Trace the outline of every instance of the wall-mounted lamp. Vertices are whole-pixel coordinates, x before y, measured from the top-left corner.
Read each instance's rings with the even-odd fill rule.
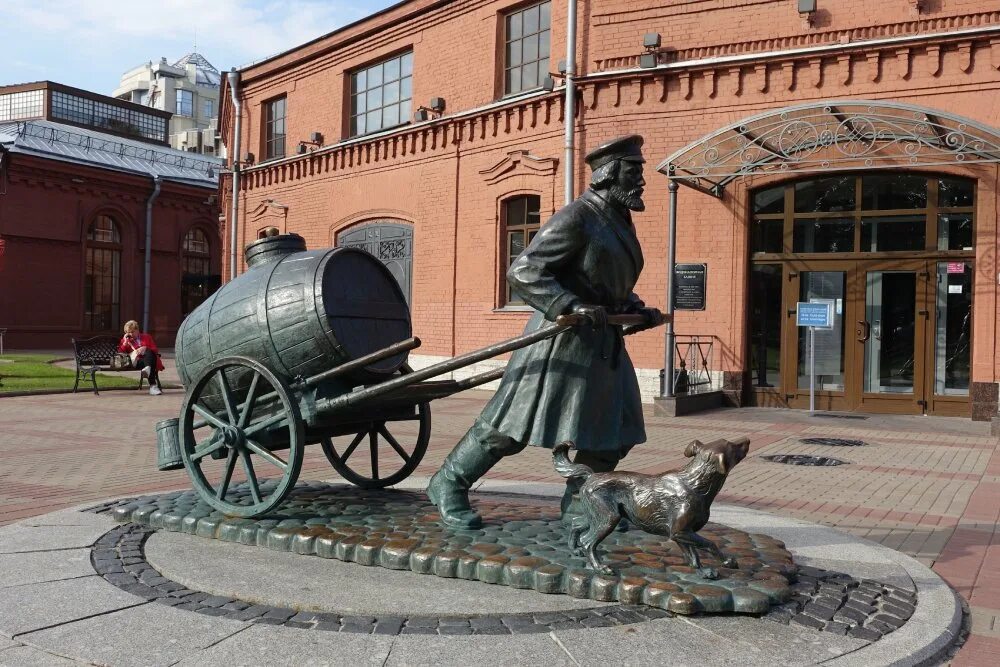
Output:
[[[639,62],[640,67],[645,68],[655,68],[659,63],[659,53],[662,41],[660,33],[646,33],[643,38],[643,48],[647,51],[639,56]]]
[[[814,23],[814,17],[817,7],[817,0],[798,0],[798,12],[807,27],[812,27]]]
[[[255,156],[251,151],[245,154],[243,161],[243,164],[249,166],[255,164]]]
[[[414,115],[415,122],[423,122],[433,118],[439,118],[443,113],[446,107],[445,99],[441,97],[435,97],[430,100],[429,106],[419,106]]]
[[[543,80],[542,87],[546,92],[552,92],[556,85],[556,80],[563,80],[566,76],[567,67],[566,60],[562,60],[558,61],[557,72],[547,74]]]
[[[311,132],[309,140],[300,140],[297,147],[296,152],[301,155],[307,153],[307,145],[311,145],[315,147],[322,147],[324,138],[322,132]]]

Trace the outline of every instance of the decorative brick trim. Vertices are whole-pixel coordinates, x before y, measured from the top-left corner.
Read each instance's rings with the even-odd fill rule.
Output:
[[[680,63],[685,61],[795,49],[838,44],[853,45],[858,42],[954,30],[988,26],[1000,24],[1000,10],[959,16],[921,19],[876,26],[802,34],[763,40],[755,40],[676,50],[666,50],[659,54],[659,64]],[[594,60],[595,72],[639,67],[639,48],[636,53]],[[599,16],[596,24],[602,24]],[[930,40],[935,35],[927,35]]]

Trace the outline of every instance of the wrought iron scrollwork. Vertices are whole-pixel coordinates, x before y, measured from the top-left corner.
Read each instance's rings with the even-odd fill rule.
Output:
[[[679,151],[658,167],[673,178],[699,189],[717,194],[732,180],[755,174],[792,171],[808,173],[862,168],[869,169],[943,165],[973,161],[1000,162],[1000,131],[960,117],[907,104],[844,100],[804,105],[758,115],[723,129]]]

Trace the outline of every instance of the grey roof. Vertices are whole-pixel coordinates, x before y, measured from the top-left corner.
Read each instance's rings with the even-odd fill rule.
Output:
[[[221,159],[192,153],[44,120],[12,123],[0,123],[0,147],[10,152],[27,154],[130,173],[138,173],[215,189],[223,163]]]
[[[196,84],[218,86],[221,82],[221,76],[219,70],[212,65],[205,57],[195,52],[187,54],[172,65],[181,68],[188,64],[196,64]]]

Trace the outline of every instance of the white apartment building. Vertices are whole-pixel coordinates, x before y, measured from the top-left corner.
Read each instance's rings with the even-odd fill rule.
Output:
[[[172,148],[211,155],[219,155],[220,143],[217,137],[219,98],[221,76],[219,71],[200,54],[193,51],[171,65],[164,57],[158,62],[149,61],[124,73],[118,86],[111,95],[120,99],[171,112],[169,128],[169,140]]]

